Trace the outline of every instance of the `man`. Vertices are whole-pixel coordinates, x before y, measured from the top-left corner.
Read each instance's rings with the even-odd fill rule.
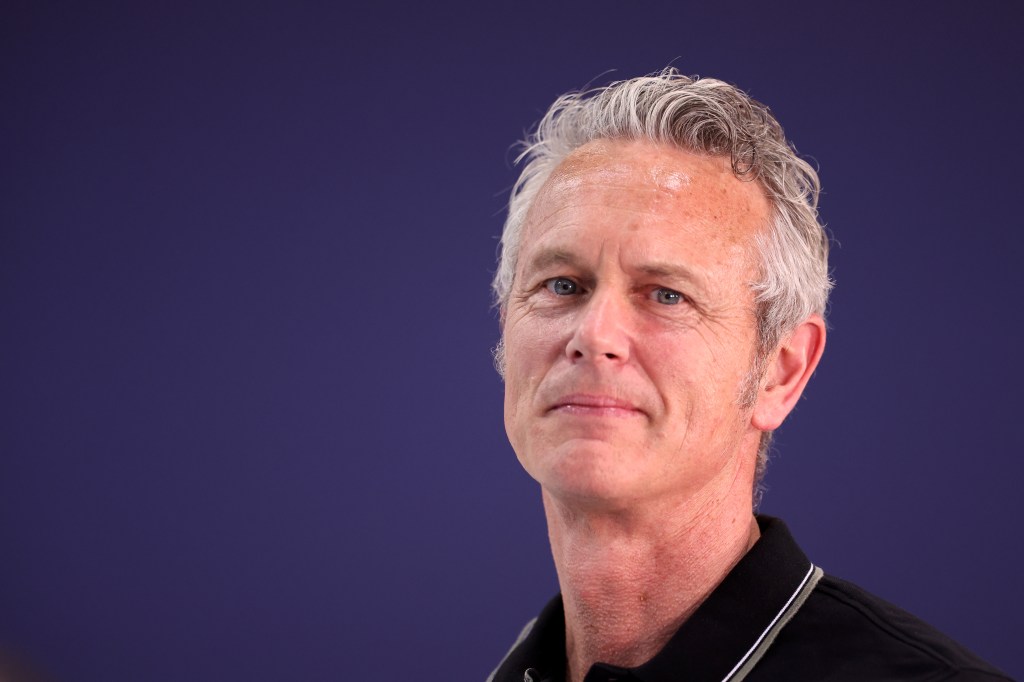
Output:
[[[513,191],[494,285],[504,333],[495,356],[506,385],[505,422],[510,440],[524,468],[540,483],[561,592],[525,630],[490,679],[506,682],[642,680],[648,682],[767,680],[1006,680],[1005,676],[915,618],[812,566],[779,520],[755,517],[753,509],[771,435],[797,402],[825,347],[826,327],[823,317],[828,294],[828,239],[817,218],[818,179],[813,169],[795,155],[768,109],[722,81],[690,79],[671,70],[558,99],[527,144],[524,169]]]

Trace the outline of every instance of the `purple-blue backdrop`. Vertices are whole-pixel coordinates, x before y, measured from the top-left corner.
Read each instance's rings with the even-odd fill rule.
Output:
[[[1017,640],[1024,629],[1016,496],[1021,483],[1021,192],[1024,25],[1016,2],[934,3],[915,9],[890,3],[659,3],[409,3],[345,9],[341,3],[54,3],[19,0],[6,3],[0,25],[0,644],[26,652],[61,681],[188,680],[482,679],[556,586],[536,486],[518,467],[501,426],[502,389],[488,354],[498,335],[487,288],[512,171],[509,147],[562,91],[677,65],[681,71],[729,79],[772,106],[800,150],[818,162],[825,189],[821,210],[837,239],[830,345],[804,400],[779,435],[764,511],[785,517],[816,562],[919,614],[1016,676],[1024,676]]]

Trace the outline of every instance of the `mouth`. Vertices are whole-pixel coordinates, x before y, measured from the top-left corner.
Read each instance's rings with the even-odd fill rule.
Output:
[[[548,410],[549,413],[557,413],[581,416],[604,417],[626,417],[645,416],[644,412],[632,403],[611,396],[590,394],[570,394],[559,398]]]

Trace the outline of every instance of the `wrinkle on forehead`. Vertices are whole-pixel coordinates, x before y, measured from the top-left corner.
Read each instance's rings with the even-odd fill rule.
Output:
[[[563,165],[556,169],[549,182],[557,182],[565,189],[576,189],[586,182],[589,184],[613,186],[621,183],[627,179],[633,179],[634,167],[629,164],[612,162],[595,166],[579,164]],[[655,192],[662,192],[674,196],[683,188],[692,184],[690,175],[678,168],[671,168],[658,164],[653,164],[646,169],[647,190]]]
[[[527,225],[536,229],[550,223],[561,211],[579,206],[569,198],[591,190],[610,189],[601,198],[606,209],[622,209],[651,214],[662,211],[667,204],[682,217],[687,217],[715,225],[715,230],[708,236],[724,246],[751,245],[754,235],[766,226],[771,205],[760,184],[736,178],[729,157],[697,154],[666,145],[643,141],[606,140],[600,139],[586,144],[574,151],[556,168],[535,199],[527,216]]]
[[[622,157],[621,152],[624,147],[639,146],[649,151],[674,151],[666,147],[649,143],[608,140],[595,140],[579,148],[566,157],[553,173],[549,182],[556,180],[567,189],[575,189],[588,179],[591,183],[612,185],[635,179],[636,160]],[[674,194],[691,183],[690,175],[667,159],[652,158],[645,164],[646,178],[650,190]]]

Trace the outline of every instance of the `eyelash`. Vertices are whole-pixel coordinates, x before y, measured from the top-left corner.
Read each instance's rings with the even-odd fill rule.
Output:
[[[579,284],[570,278],[566,277],[556,277],[543,281],[544,288],[556,296],[567,296],[578,293],[579,288]],[[667,305],[676,305],[687,300],[686,296],[680,292],[666,287],[658,287],[652,290],[651,294],[657,302]],[[573,290],[559,292],[556,288],[567,285]],[[667,302],[661,299],[661,293],[671,298],[671,302]]]

